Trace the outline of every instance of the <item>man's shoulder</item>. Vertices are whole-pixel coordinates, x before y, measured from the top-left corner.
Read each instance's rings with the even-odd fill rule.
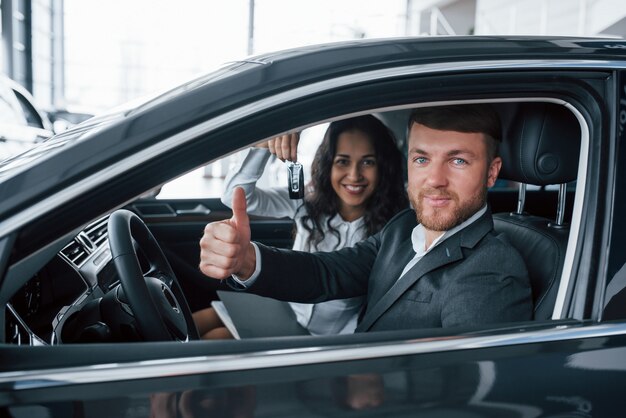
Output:
[[[526,270],[526,266],[522,256],[519,252],[508,240],[503,234],[500,234],[492,230],[487,234],[484,237],[477,246],[475,256],[488,259],[490,264],[497,263],[497,264],[502,263],[510,268],[521,269],[520,273]]]
[[[524,265],[522,257],[517,250],[507,239],[504,235],[496,232],[493,227],[493,218],[489,208],[481,217],[462,231],[460,233],[459,239],[462,247],[469,249],[473,249],[474,257],[485,257],[494,260],[508,259],[513,264],[517,265],[520,263]]]
[[[408,224],[409,225],[413,225],[413,227],[417,225],[416,215],[414,210],[410,207],[399,212],[393,217],[388,221],[384,228],[384,229],[393,228],[400,226],[404,227]]]

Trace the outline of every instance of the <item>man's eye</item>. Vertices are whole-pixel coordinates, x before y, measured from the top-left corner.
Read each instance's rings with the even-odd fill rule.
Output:
[[[413,162],[421,165],[426,163],[427,161],[428,160],[424,157],[415,157],[413,160]]]
[[[457,166],[460,166],[467,165],[467,161],[461,158],[456,158],[452,160],[452,163]]]

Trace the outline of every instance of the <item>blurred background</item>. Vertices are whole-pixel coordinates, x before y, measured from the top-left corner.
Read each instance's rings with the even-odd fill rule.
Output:
[[[538,35],[605,36],[624,37],[626,33],[626,1],[620,0],[176,0],[0,0],[0,28],[2,35],[2,76],[0,86],[0,159],[8,157],[49,136],[104,110],[146,95],[151,95],[219,67],[223,63],[271,51],[320,43],[367,38],[449,35]],[[220,194],[220,182],[233,160],[225,160],[189,174],[182,183],[164,187],[163,196],[176,197],[173,191],[213,195]],[[321,139],[323,126],[308,135]]]

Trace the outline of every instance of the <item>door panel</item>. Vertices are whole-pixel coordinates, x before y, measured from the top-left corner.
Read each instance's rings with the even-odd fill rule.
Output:
[[[613,416],[622,406],[622,389],[626,383],[626,374],[622,365],[624,335],[606,337],[482,347],[438,352],[424,352],[399,356],[268,367],[251,366],[240,370],[191,374],[162,373],[159,377],[137,380],[124,374],[114,381],[88,384],[60,382],[58,386],[40,390],[21,385],[17,392],[0,400],[0,416],[27,417],[139,417],[245,416],[268,417],[328,417],[351,416],[357,417],[470,416],[504,417],[539,416]],[[198,343],[209,352],[211,343]],[[159,368],[164,366],[147,364],[143,367]],[[170,347],[172,354],[179,351]]]

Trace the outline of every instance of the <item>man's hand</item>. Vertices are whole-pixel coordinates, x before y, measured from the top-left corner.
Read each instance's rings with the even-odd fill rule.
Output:
[[[261,144],[257,145],[257,147],[264,148],[268,148],[271,153],[277,156],[281,160],[295,162],[297,161],[297,149],[300,136],[300,132],[295,132],[275,137]]]
[[[235,274],[242,279],[247,279],[253,274],[256,263],[256,257],[254,248],[250,242],[250,231],[249,220],[246,210],[246,203],[245,194],[242,188],[238,187],[234,190],[232,205],[233,214],[232,219],[209,223],[205,228],[203,237],[200,241],[200,270],[207,276],[218,279],[225,279]]]

